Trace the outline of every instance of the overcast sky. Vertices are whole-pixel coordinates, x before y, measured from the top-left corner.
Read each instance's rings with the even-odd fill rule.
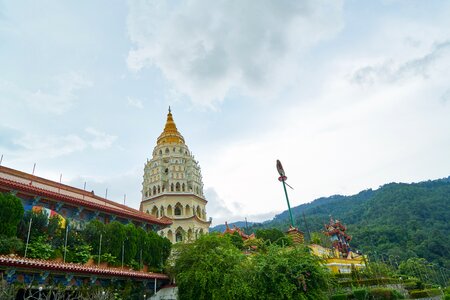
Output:
[[[282,161],[290,184],[296,189],[289,192],[292,207],[318,198],[335,194],[352,194],[390,182],[411,182],[450,176],[450,1],[331,1],[327,0],[293,1],[201,1],[0,1],[0,154],[4,155],[2,165],[29,172],[37,162],[35,175],[58,181],[61,173],[63,183],[81,187],[87,180],[87,188],[103,196],[108,188],[108,198],[120,202],[127,194],[127,205],[139,208],[144,163],[149,158],[165,123],[168,105],[171,105],[175,121],[187,144],[201,165],[208,205],[207,211],[215,223],[247,219],[251,221],[267,220],[287,208],[281,183],[277,181],[276,158]]]

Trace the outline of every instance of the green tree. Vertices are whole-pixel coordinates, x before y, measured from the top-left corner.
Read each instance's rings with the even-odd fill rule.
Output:
[[[329,273],[323,266],[321,261],[310,253],[307,247],[281,247],[275,244],[267,246],[267,251],[261,251],[249,256],[245,255],[235,247],[228,235],[211,234],[202,237],[193,243],[178,245],[174,251],[176,256],[173,271],[178,286],[180,299],[326,299],[330,277]]]
[[[256,230],[255,234],[257,238],[263,239],[263,240],[272,244],[276,244],[280,246],[288,246],[292,245],[292,240],[287,237],[282,231],[276,228],[271,228],[267,229],[260,229]]]
[[[211,234],[202,236],[193,243],[187,244],[178,244],[174,250],[177,256],[173,270],[179,291],[179,299],[197,299],[201,300],[220,299],[232,299],[227,296],[227,290],[231,288],[230,286],[225,286],[227,275],[246,258],[232,243],[228,236],[222,236],[218,234]],[[236,292],[237,287],[233,286]]]
[[[259,253],[253,258],[255,271],[251,279],[251,284],[261,295],[260,299],[327,299],[327,293],[329,288],[330,276],[320,259],[310,253],[308,248],[304,246],[287,248],[282,248],[276,245],[270,245],[266,253]]]
[[[8,237],[12,237],[16,236],[18,227],[20,223],[24,213],[24,209],[21,200],[16,196],[10,193],[0,193],[0,229],[0,234]]]

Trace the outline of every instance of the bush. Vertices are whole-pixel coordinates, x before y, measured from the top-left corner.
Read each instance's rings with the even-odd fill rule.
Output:
[[[404,288],[409,291],[414,290],[419,288],[418,282],[416,281],[408,281],[404,283]]]
[[[2,235],[0,235],[0,254],[6,254],[17,253],[23,250],[24,245],[23,244],[22,240],[19,239],[15,237],[9,237]]]
[[[424,290],[414,290],[410,292],[410,297],[413,299],[424,298],[429,297],[433,297],[442,295],[442,291],[439,289],[426,289]]]
[[[51,246],[51,245],[46,242],[44,237],[40,236],[35,240],[28,245],[27,256],[27,257],[31,258],[46,259],[46,260],[54,256],[54,251]]]
[[[397,291],[392,289],[386,288],[374,288],[369,291],[370,295],[369,299],[374,300],[388,300],[403,299],[404,297]]]
[[[450,294],[445,294],[444,299],[445,300],[450,300]]]
[[[67,253],[67,261],[75,263],[85,264],[89,259],[91,256],[92,247],[88,245],[78,245],[80,246],[76,246]]]
[[[17,232],[17,228],[22,218],[24,213],[24,209],[22,203],[20,199],[14,195],[10,193],[0,193],[0,208],[1,206],[0,215],[0,235],[4,235],[8,237],[15,237]]]
[[[332,295],[330,298],[330,300],[347,300],[349,298],[347,294],[334,294],[336,295]]]
[[[360,300],[364,300],[368,298],[368,290],[366,289],[356,289],[354,290],[353,291],[353,295],[355,299]]]

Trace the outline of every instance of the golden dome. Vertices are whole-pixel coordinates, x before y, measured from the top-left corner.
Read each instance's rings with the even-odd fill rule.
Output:
[[[166,144],[174,144],[172,143],[181,144],[185,144],[184,138],[183,137],[178,131],[175,123],[172,116],[170,106],[169,108],[169,112],[167,116],[167,120],[163,131],[157,140],[157,145]]]

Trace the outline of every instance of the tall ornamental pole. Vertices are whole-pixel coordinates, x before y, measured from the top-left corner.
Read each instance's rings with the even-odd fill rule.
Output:
[[[285,173],[281,163],[279,160],[277,160],[276,165],[280,177],[277,179],[283,183],[283,186],[285,194],[289,212],[290,216],[291,226],[294,227],[295,227],[293,218],[292,214],[289,200],[286,188],[286,182],[287,178],[285,175]]]

